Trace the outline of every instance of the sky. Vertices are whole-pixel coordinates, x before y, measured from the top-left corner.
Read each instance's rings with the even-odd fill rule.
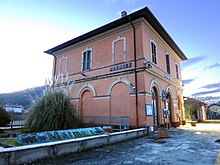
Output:
[[[188,60],[182,63],[182,78],[184,85],[184,95],[194,97],[218,97],[220,94],[219,90],[220,78],[220,61],[218,61],[220,53],[220,31],[220,23],[219,19],[220,13],[220,0],[18,0],[0,0],[0,93],[5,93],[22,90],[28,88],[44,85],[47,78],[51,78],[52,74],[53,57],[44,53],[44,51],[115,20],[120,18],[120,13],[125,10],[128,14],[147,6],[181,49],[188,58]]]

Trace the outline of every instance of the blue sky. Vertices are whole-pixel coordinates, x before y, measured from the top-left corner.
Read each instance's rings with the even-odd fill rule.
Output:
[[[174,40],[189,59],[182,64],[182,78],[185,85],[184,95],[189,96],[219,96],[218,90],[220,81],[220,63],[218,59],[220,52],[219,37],[220,39],[220,23],[219,19],[220,11],[220,0],[18,0],[0,0],[0,58],[1,56],[0,65],[0,93],[16,91],[31,87],[43,85],[46,78],[51,77],[52,67],[52,57],[43,53],[46,50],[117,19],[120,17],[120,12],[124,10],[130,13],[147,6]]]

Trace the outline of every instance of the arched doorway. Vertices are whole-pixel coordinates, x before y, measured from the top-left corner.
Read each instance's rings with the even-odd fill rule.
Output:
[[[113,117],[125,116],[130,117],[130,90],[128,86],[124,83],[119,82],[112,87],[111,92],[111,96],[110,107],[111,111],[110,113],[111,117]],[[115,122],[114,121],[114,117],[112,120],[112,122]],[[115,123],[111,123],[113,124]],[[116,119],[117,121],[117,118]]]
[[[151,91],[152,95],[152,101],[153,115],[153,123],[156,130],[159,123],[159,119],[158,106],[158,93],[156,87],[153,87]]]
[[[182,97],[178,96],[178,115],[179,123],[182,124],[182,122],[184,119],[183,115],[182,104],[181,98]]]
[[[172,111],[172,101],[170,92],[168,92],[167,95],[167,97],[165,101],[165,108],[169,110],[170,112],[169,116],[169,120],[168,123],[169,121],[169,126],[172,127],[173,118]]]

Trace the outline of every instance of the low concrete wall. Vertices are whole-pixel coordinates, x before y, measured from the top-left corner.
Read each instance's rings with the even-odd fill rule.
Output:
[[[26,163],[34,161],[41,159],[53,157],[80,151],[95,147],[98,147],[104,145],[127,140],[139,137],[144,136],[148,133],[146,128],[142,128],[140,129],[131,130],[120,132],[107,134],[94,136],[75,139],[66,140],[54,142],[45,143],[25,146],[21,146],[17,147],[3,149],[0,153],[0,164],[9,165],[19,164]]]

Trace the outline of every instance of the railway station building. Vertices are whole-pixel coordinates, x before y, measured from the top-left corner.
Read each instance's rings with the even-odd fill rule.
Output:
[[[80,36],[45,51],[46,53],[54,56],[53,75],[55,87],[61,86],[65,86],[73,104],[76,105],[78,114],[83,123],[92,125],[95,124],[112,125],[113,126],[118,124],[118,120],[128,123],[129,128],[134,128],[150,126],[154,126],[155,129],[168,123],[169,126],[177,126],[185,123],[183,101],[183,86],[181,78],[181,68],[180,63],[187,58],[171,37],[162,26],[149,9],[147,7],[130,14],[122,12],[120,18]]]

